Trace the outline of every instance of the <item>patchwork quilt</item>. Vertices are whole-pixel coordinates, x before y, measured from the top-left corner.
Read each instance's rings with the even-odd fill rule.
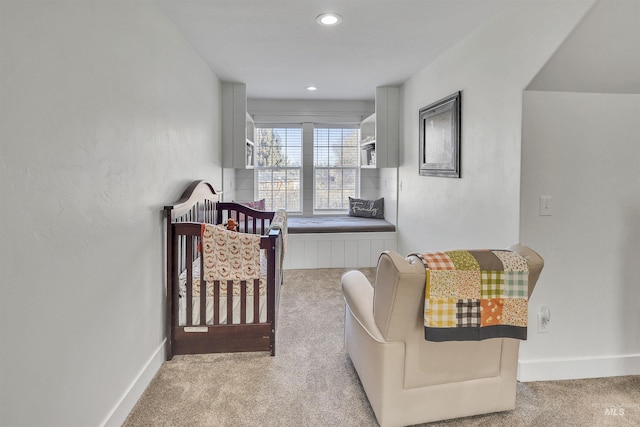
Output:
[[[425,303],[424,314],[425,339],[429,341],[474,341],[492,338],[513,338],[525,340],[527,336],[528,302],[528,264],[521,255],[505,250],[456,250],[419,254],[413,254],[421,259],[426,269]]]

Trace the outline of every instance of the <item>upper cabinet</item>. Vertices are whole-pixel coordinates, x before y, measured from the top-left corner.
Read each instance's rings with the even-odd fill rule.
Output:
[[[399,135],[400,130],[399,107],[399,87],[383,86],[376,88],[375,105],[375,113],[363,120],[360,127],[361,139],[360,147],[361,151],[361,168],[375,168],[398,167]]]
[[[247,112],[247,106],[246,85],[243,83],[232,83],[224,82],[222,85],[222,166],[226,168],[244,169],[245,168],[253,168],[254,164],[254,148],[255,126],[251,117]]]

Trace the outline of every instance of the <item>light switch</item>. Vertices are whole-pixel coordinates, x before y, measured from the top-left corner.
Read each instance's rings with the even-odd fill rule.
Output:
[[[552,214],[552,206],[551,208],[552,197],[550,196],[540,196],[539,201],[539,215],[542,216],[551,216]]]

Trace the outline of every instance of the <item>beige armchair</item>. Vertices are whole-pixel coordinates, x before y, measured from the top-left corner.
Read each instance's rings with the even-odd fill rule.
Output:
[[[379,424],[383,427],[407,425],[514,409],[515,405],[516,381],[519,341],[514,339],[497,338],[480,341],[429,342],[424,339],[423,313],[425,280],[425,269],[419,258],[413,257],[405,258],[394,252],[383,252],[379,259],[374,287],[359,271],[348,272],[342,278],[342,287],[346,303],[345,344]],[[509,249],[525,257],[529,266],[529,297],[543,267],[543,259],[527,246],[515,245]]]

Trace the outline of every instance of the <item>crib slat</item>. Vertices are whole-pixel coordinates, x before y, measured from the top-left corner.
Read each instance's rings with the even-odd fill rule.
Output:
[[[211,201],[207,200],[208,205],[207,210],[208,214],[207,219],[207,223],[213,224],[215,219],[214,217],[215,211],[215,204]]]
[[[185,236],[179,236],[178,239],[178,250],[176,256],[178,260],[178,272],[182,272],[185,268],[183,264],[184,262],[184,257],[186,252],[185,245]]]
[[[186,326],[192,326],[192,297],[192,287],[193,273],[192,269],[193,261],[193,236],[187,236],[186,247],[186,267],[187,271],[186,280]]]
[[[247,294],[247,281],[243,279],[240,283],[241,292],[240,317],[240,323],[242,324],[246,324],[247,322],[246,298]]]
[[[253,281],[254,295],[253,302],[253,306],[254,314],[253,323],[259,323],[260,321],[259,314],[260,304],[259,302],[260,298],[259,291],[260,279],[254,279]]]
[[[179,273],[180,273],[178,260],[179,256],[179,236],[173,235],[173,228],[168,232],[168,236],[171,236],[168,245],[167,255],[170,259],[171,266],[168,275],[171,279],[169,286],[168,293],[170,297],[167,301],[171,299],[171,303],[167,310],[168,316],[172,316],[171,323],[167,325],[170,331],[172,325],[179,325]],[[171,343],[169,346],[168,357],[172,357]]]
[[[204,271],[203,261],[204,257],[200,255],[200,325],[206,325],[206,284],[205,280]]]
[[[227,284],[227,307],[226,324],[229,325],[233,323],[233,281],[228,279]]]
[[[220,323],[219,317],[220,317],[219,313],[220,295],[220,281],[215,279],[214,284],[214,289],[213,312],[213,324],[215,325],[219,325]]]

